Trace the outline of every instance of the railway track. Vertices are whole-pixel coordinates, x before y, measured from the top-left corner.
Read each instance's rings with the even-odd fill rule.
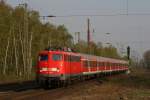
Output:
[[[30,80],[32,81],[27,81],[12,83],[4,84],[0,84],[0,100],[2,99],[7,100],[11,99],[11,96],[14,95],[15,96],[17,94],[22,95],[20,94],[26,93],[24,94],[28,93],[26,94],[33,93],[31,92],[39,89],[40,89],[40,85],[39,87],[34,80]]]
[[[95,79],[91,80],[90,80],[82,82],[75,82],[74,84],[67,86],[69,87],[64,87],[52,89],[44,89],[39,86],[33,81],[24,82],[22,83],[23,84],[19,83],[14,84],[16,83],[1,85],[0,86],[0,100],[32,100],[36,99],[37,100],[41,100],[43,98],[47,98],[51,97],[52,100],[57,98],[59,98],[64,95],[64,93],[68,92],[69,89],[69,91],[73,89],[74,89],[79,86],[82,86],[84,84],[89,84],[91,82],[95,81]]]
[[[12,83],[4,84],[0,84],[0,93],[4,92],[13,91],[18,92],[27,90],[32,89],[40,88],[36,83],[34,80],[29,80],[31,81],[27,81]]]
[[[39,86],[34,82],[36,81],[31,81],[19,83],[14,84],[16,83],[10,84],[0,85],[0,100],[36,100],[34,99],[39,100],[50,100],[48,99],[55,100],[59,99],[62,100],[59,98],[66,96],[70,96],[73,90],[73,93],[77,92],[75,91],[80,91],[80,87],[83,92],[81,93],[85,93],[87,92],[83,90],[86,90],[88,87],[93,86],[100,85],[104,83],[105,81],[107,84],[107,79],[104,79],[104,80],[100,78],[100,80],[94,79],[89,80],[80,82],[76,81],[71,85],[67,86],[69,87],[64,87],[52,89],[44,89]],[[120,77],[120,75],[115,75],[115,77]],[[83,95],[87,95],[89,94],[85,94]],[[2,86],[7,86],[5,87]],[[77,89],[79,90],[76,90]]]

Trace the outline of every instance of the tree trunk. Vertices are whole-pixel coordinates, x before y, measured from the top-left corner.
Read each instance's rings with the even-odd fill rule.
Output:
[[[6,46],[6,51],[4,61],[3,74],[4,75],[6,75],[6,70],[8,66],[7,63],[8,52],[10,43],[10,35],[9,35],[8,40],[7,47]],[[10,33],[8,34],[11,34],[11,30],[10,29]]]
[[[17,49],[16,40],[14,36],[14,46],[15,52],[14,50],[15,56],[15,62],[16,74],[18,76],[19,69],[18,68],[18,60]]]

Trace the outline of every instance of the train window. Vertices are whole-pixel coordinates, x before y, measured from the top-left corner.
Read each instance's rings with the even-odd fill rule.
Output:
[[[104,61],[103,66],[106,66],[106,62],[105,63]]]
[[[54,54],[53,53],[52,58],[54,61],[58,61],[62,60],[62,55],[60,54]]]
[[[103,65],[103,63],[101,62],[99,62],[99,66],[102,67]]]
[[[97,67],[97,62],[95,61],[89,61],[89,66],[92,67]]]
[[[98,65],[100,68],[101,64],[99,61],[98,63],[99,63]]]
[[[80,62],[81,58],[82,57],[76,56],[75,57],[75,61]]]
[[[91,61],[88,61],[88,67],[91,67],[92,65]]]
[[[80,62],[81,57],[79,56],[71,56],[70,61],[73,62]]]
[[[110,63],[110,66],[112,66],[112,63]]]
[[[111,63],[108,63],[109,68],[111,65]]]
[[[109,63],[109,66],[111,66],[111,63]]]
[[[107,67],[111,66],[110,65],[109,62],[106,63]]]
[[[111,63],[111,66],[114,66],[114,63]]]
[[[92,61],[89,61],[89,66],[92,67],[93,65]]]
[[[48,55],[40,55],[39,58],[40,61],[47,61],[48,59]]]
[[[116,63],[114,63],[114,66],[116,66]]]
[[[116,66],[115,62],[114,64],[113,62],[113,66]]]
[[[113,66],[115,66],[115,63],[113,63]]]
[[[94,61],[94,67],[97,67],[97,61]]]
[[[105,64],[103,61],[101,64],[104,68]]]
[[[83,61],[83,65],[84,67],[88,67],[88,61]]]
[[[100,62],[100,66],[103,67],[104,66],[103,62]]]
[[[100,65],[100,63],[98,61],[97,64],[98,68]]]
[[[105,66],[108,66],[108,63],[106,61]]]
[[[110,67],[111,65],[111,63],[107,63],[109,64]]]

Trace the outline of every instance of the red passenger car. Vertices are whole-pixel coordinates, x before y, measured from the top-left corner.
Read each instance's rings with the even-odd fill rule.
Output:
[[[85,77],[89,77],[99,75],[105,73],[105,74],[110,73],[123,72],[127,72],[128,70],[128,61],[121,60],[109,58],[101,57],[90,55],[83,54],[72,52],[65,51],[59,50],[45,50],[39,53],[39,58],[37,66],[37,79],[40,84],[49,85],[57,82],[58,83],[67,82],[73,79],[84,79]]]

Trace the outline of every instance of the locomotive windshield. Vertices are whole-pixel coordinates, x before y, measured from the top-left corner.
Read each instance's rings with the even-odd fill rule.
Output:
[[[54,61],[58,61],[62,60],[62,55],[60,54],[54,54],[53,53],[52,58]]]
[[[40,61],[47,61],[48,59],[48,55],[40,55],[39,58]]]

